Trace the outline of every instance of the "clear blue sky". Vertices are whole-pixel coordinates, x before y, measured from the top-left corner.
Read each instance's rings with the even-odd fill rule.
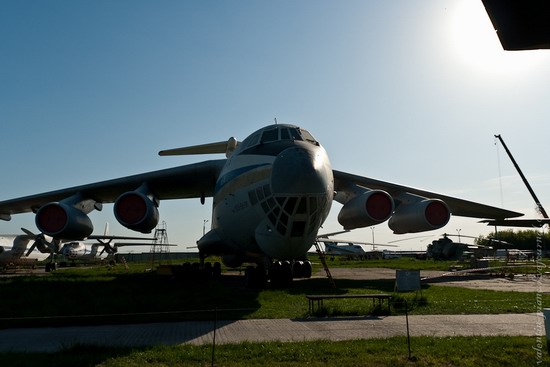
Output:
[[[210,159],[217,156],[158,157],[158,150],[228,139],[231,135],[240,139],[277,118],[279,122],[293,123],[308,129],[328,150],[333,168],[523,212],[529,217],[535,216],[534,204],[502,148],[500,152],[500,173],[493,135],[501,133],[544,205],[550,210],[550,123],[550,51],[503,52],[480,0],[357,1],[295,0],[284,1],[218,1],[60,0],[44,1],[4,0],[0,2],[0,111],[2,171],[0,200]],[[198,199],[161,202],[161,219],[167,221],[169,240],[190,247],[201,236],[204,220],[210,220],[211,199],[202,207]],[[471,219],[452,219],[446,228],[427,234],[454,233],[477,235],[492,230]],[[116,224],[110,204],[101,212],[90,215],[99,234],[108,220],[112,234],[135,234]],[[36,231],[33,214],[23,214],[0,224],[0,233],[18,233],[21,225]],[[374,229],[376,243],[399,239],[383,223]],[[322,232],[340,230],[336,217],[340,205],[335,204]],[[373,239],[369,227],[345,236],[357,240]],[[399,242],[406,249],[421,249],[429,242]]]

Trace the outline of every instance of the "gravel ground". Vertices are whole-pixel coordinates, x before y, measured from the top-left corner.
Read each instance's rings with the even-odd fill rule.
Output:
[[[422,270],[420,273],[421,278],[429,278],[427,281],[432,284],[447,286],[453,286],[477,289],[484,289],[500,291],[539,292],[550,294],[550,278],[546,274],[538,280],[535,276],[517,275],[512,279],[481,274],[471,274],[457,275],[452,273],[441,271]],[[396,269],[376,268],[329,268],[334,279],[356,279],[360,280],[395,279]],[[325,275],[324,270],[320,270],[315,276],[324,277]]]

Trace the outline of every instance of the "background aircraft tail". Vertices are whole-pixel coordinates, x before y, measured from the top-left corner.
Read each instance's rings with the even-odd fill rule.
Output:
[[[167,150],[163,150],[159,152],[159,156],[180,155],[208,154],[225,153],[227,158],[229,158],[238,145],[239,143],[233,136],[226,141],[212,143],[192,146],[187,147],[177,148]]]

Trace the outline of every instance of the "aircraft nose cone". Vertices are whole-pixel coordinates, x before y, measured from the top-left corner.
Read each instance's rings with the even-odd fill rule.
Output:
[[[272,177],[272,188],[275,194],[325,194],[332,184],[332,172],[326,156],[321,150],[300,148],[294,147],[285,150],[279,154],[273,164]]]

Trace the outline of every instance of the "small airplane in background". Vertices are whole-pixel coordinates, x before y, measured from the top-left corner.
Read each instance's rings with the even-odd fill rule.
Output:
[[[21,235],[0,235],[0,267],[5,268],[9,266],[24,265],[33,265],[38,261],[45,260],[48,255],[40,253],[38,253],[30,257],[24,256],[28,245],[32,239],[32,238],[24,234]]]
[[[432,241],[427,248],[427,257],[436,260],[456,260],[463,259],[466,257],[475,257],[479,258],[489,256],[494,253],[496,247],[511,247],[512,245],[504,241],[493,239],[487,240],[487,244],[470,244],[461,242],[460,238],[464,238],[477,239],[478,237],[461,234],[462,235],[443,233],[440,238]],[[457,242],[452,241],[451,237],[459,237],[459,241]]]
[[[120,236],[109,236],[109,224],[105,223],[104,235],[92,235],[87,238],[90,240],[95,240],[98,242],[91,244],[87,244],[82,242],[76,241],[65,243],[59,253],[67,260],[85,260],[89,261],[113,257],[118,251],[118,247],[131,246],[151,246],[156,239],[157,238]],[[122,242],[118,242],[112,243],[113,240],[128,240],[151,241],[147,243],[140,242],[138,243]],[[164,244],[168,247],[173,245]]]
[[[91,261],[102,260],[108,258],[108,253],[104,252],[100,247],[99,243],[87,244],[83,242],[73,241],[75,242],[70,242],[64,243],[58,254],[62,258],[62,262],[80,260]]]
[[[330,241],[323,241],[325,247],[325,251],[326,255],[331,256],[343,256],[351,258],[364,258],[367,254],[363,248],[359,245],[350,242],[342,245],[338,245],[338,242]]]
[[[365,251],[361,245],[372,246],[372,252],[375,252],[377,247],[398,247],[397,245],[383,244],[377,244],[370,242],[365,242],[330,238],[326,235],[325,236],[319,237],[316,241],[324,243],[325,247],[325,253],[330,256],[344,256],[352,258],[353,257],[363,258],[368,257],[369,253]]]
[[[388,226],[397,234],[421,232],[443,228],[448,222],[451,215],[488,219],[501,219],[517,217],[523,214],[426,191],[339,171],[332,169],[327,153],[320,143],[305,129],[289,124],[275,124],[259,129],[241,142],[234,138],[221,142],[161,151],[160,155],[175,155],[225,153],[226,159],[209,160],[197,163],[2,201],[0,201],[0,219],[9,220],[13,214],[34,212],[36,224],[41,233],[57,239],[82,240],[94,231],[88,214],[94,210],[102,210],[104,203],[113,203],[114,214],[119,223],[129,229],[149,234],[159,221],[159,206],[162,200],[196,198],[203,204],[206,197],[213,197],[211,230],[197,241],[201,268],[207,256],[219,254],[227,267],[238,267],[247,262],[256,264],[257,268],[247,267],[247,279],[270,279],[273,285],[287,285],[300,274],[309,274],[301,266],[312,266],[307,260],[308,251],[318,236],[318,232],[328,215],[334,199],[343,205],[338,216],[339,223],[346,229],[364,228],[388,221]]]
[[[90,244],[80,241],[72,241],[66,242],[62,241],[58,241],[42,234],[36,235],[27,229],[21,228],[25,233],[24,237],[29,240],[34,240],[33,244],[27,252],[27,257],[32,253],[34,249],[38,249],[40,253],[51,254],[50,262],[46,264],[46,272],[56,269],[55,256],[61,256],[64,262],[77,260],[88,261],[95,261],[107,258],[109,255],[113,255],[118,252],[118,247],[127,246],[151,246],[156,239],[147,237],[114,236],[108,235],[108,225],[106,225],[104,235],[90,235],[85,240],[94,240],[98,242]],[[152,241],[148,243],[140,242],[120,242],[112,243],[113,240],[129,240]]]
[[[78,241],[75,241],[64,243],[59,252],[58,255],[62,256],[62,259],[66,261],[73,261],[77,260],[82,261],[94,261],[106,259],[110,257],[113,258],[118,251],[118,247],[129,246],[151,246],[155,238],[140,238],[144,240],[150,240],[150,243],[119,243],[121,242],[111,243],[111,239],[141,239],[136,237],[112,237],[112,235],[107,243],[102,241],[106,239],[105,237],[97,238],[98,242],[90,244]],[[163,246],[176,246],[169,244],[163,244]]]

